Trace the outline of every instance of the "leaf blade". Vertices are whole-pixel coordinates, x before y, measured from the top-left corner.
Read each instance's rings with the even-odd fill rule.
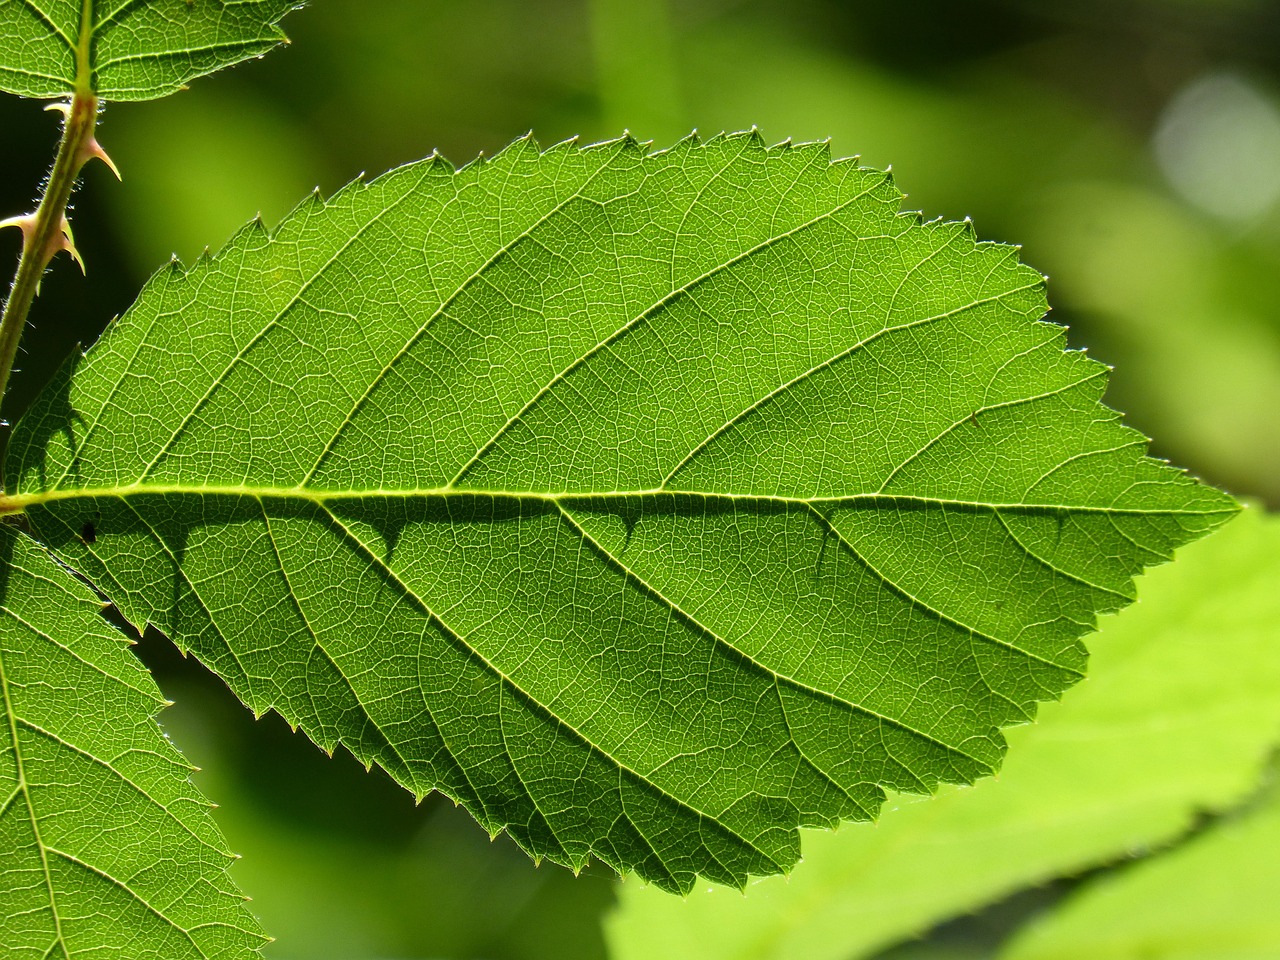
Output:
[[[128,101],[152,99],[180,91],[191,80],[267,52],[287,39],[277,25],[286,14],[300,6],[299,0],[118,0],[114,4],[96,0],[0,0],[0,88],[17,95],[38,98],[55,98],[83,91],[107,100]]]
[[[0,791],[9,798],[0,808],[0,846],[7,852],[0,876],[0,931],[8,955],[16,957],[70,956],[85,950],[123,950],[132,956],[252,958],[264,939],[224,870],[232,860],[202,798],[189,781],[190,767],[160,733],[154,717],[163,704],[154,683],[100,616],[101,604],[29,539],[2,530],[4,558],[0,670],[7,724],[0,752]]]
[[[897,215],[899,196],[884,174],[830,159],[824,146],[766,148],[756,134],[692,141],[649,156],[632,141],[541,151],[528,139],[459,172],[433,159],[304,203],[271,234],[251,224],[216,258],[156,275],[134,310],[53,388],[13,438],[9,480],[33,524],[138,622],[151,621],[208,662],[256,712],[276,708],[329,750],[340,741],[417,792],[442,787],[493,830],[507,829],[532,853],[580,867],[591,854],[683,890],[700,874],[735,883],[795,862],[798,824],[827,826],[877,809],[886,788],[930,791],[940,780],[971,781],[999,765],[1003,725],[1024,720],[1083,672],[1082,631],[1129,596],[1134,573],[1235,512],[1232,500],[1140,455],[1142,440],[1099,405],[1101,366],[1062,348],[1062,329],[1043,323],[1043,280],[1006,247],[977,243],[970,227]],[[90,506],[104,518],[92,550],[74,542],[75,517]]]
[[[1265,773],[1280,725],[1280,657],[1273,630],[1280,608],[1272,583],[1280,566],[1280,518],[1251,509],[1219,533],[1182,551],[1176,565],[1155,570],[1141,582],[1142,603],[1105,619],[1094,642],[1088,682],[1042,710],[1035,725],[1009,731],[1011,753],[998,778],[967,789],[945,789],[932,800],[898,797],[873,830],[854,824],[834,834],[805,837],[805,869],[785,882],[774,879],[754,883],[744,897],[735,890],[697,890],[683,903],[628,881],[606,926],[611,957],[622,960],[658,955],[671,958],[812,957],[816,960],[875,956],[934,927],[1027,889],[1144,852],[1158,871],[1164,846],[1180,841],[1201,816],[1231,811],[1250,796]],[[1096,925],[1099,943],[1074,952],[1100,956],[1107,933],[1121,926]],[[1205,884],[1223,883],[1219,875],[1204,873]],[[1146,925],[1137,914],[1134,933]],[[1027,941],[1039,939],[1029,926]]]
[[[1079,955],[1084,949],[1097,958],[1153,958],[1189,960],[1212,957],[1263,958],[1274,953],[1280,938],[1280,922],[1276,919],[1274,905],[1280,893],[1280,856],[1280,807],[1273,788],[1249,806],[1174,849],[1084,885],[1049,915],[1019,931],[999,954],[1012,960],[1041,960]]]

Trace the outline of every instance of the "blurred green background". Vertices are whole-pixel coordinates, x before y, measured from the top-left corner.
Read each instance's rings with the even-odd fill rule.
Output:
[[[37,304],[4,416],[14,420],[63,357],[126,308],[147,276],[174,253],[187,261],[222,242],[256,211],[273,223],[317,185],[326,194],[365,170],[371,175],[438,150],[459,165],[532,129],[545,145],[576,135],[589,142],[629,131],[661,147],[696,129],[703,135],[758,126],[769,141],[830,139],[832,152],[894,169],[908,206],[930,217],[972,217],[982,238],[1021,243],[1024,259],[1048,275],[1055,320],[1070,326],[1070,342],[1116,367],[1108,400],[1155,440],[1154,452],[1233,492],[1280,507],[1280,5],[1273,0],[918,0],[876,4],[810,0],[314,0],[285,22],[293,44],[160,102],[109,106],[98,134],[124,173],[123,185],[94,165],[75,199],[74,223],[89,275],[60,257]],[[234,873],[279,941],[266,950],[271,958],[599,958],[605,952],[599,919],[614,897],[607,870],[576,879],[556,866],[535,867],[503,837],[493,843],[462,813],[435,797],[419,806],[378,772],[368,775],[347,755],[330,762],[273,716],[256,724],[221,686],[154,636],[141,649],[178,705],[163,716],[167,728],[198,765],[233,848],[246,855]],[[0,217],[27,208],[54,149],[57,119],[32,101],[0,99]],[[0,238],[0,263],[17,254],[16,230]],[[1006,928],[1022,915],[1015,909],[982,919]]]

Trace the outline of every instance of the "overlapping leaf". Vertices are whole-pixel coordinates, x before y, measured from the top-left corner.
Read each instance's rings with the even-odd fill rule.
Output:
[[[51,387],[15,435],[8,460],[10,507],[25,507],[33,529],[112,596],[134,622],[151,621],[211,665],[254,710],[276,709],[328,749],[342,743],[419,794],[440,788],[535,854],[578,867],[592,856],[683,891],[698,874],[730,883],[789,868],[798,855],[797,827],[873,816],[887,788],[917,792],[991,772],[1002,757],[1001,726],[1022,721],[1080,675],[1093,614],[1127,602],[1133,574],[1233,514],[1231,500],[1144,456],[1145,441],[1099,404],[1105,368],[1063,347],[1062,329],[1044,322],[1043,280],[1008,247],[976,243],[970,227],[897,215],[900,198],[885,174],[830,160],[824,147],[766,149],[755,134],[646,154],[633,141],[539,151],[529,139],[460,172],[435,159],[303,204],[272,234],[253,224],[215,258],[163,271],[101,343]],[[75,535],[90,518],[99,534],[91,546]]]
[[[1227,818],[1175,850],[1089,883],[1057,910],[1026,928],[1000,954],[1002,960],[1067,960],[1081,956],[1109,960],[1269,960],[1280,953],[1280,794],[1273,783],[1268,794],[1241,816]]]
[[[38,960],[85,955],[160,960],[226,958],[250,956],[264,938],[224,870],[231,859],[180,754],[161,734],[154,717],[163,704],[154,682],[129,651],[124,638],[100,617],[101,603],[28,538],[0,529],[0,687],[4,727],[0,740],[0,940],[5,960]]]
[[[1250,511],[1217,535],[1180,551],[1177,564],[1155,571],[1140,582],[1142,603],[1104,621],[1094,642],[1088,683],[1043,710],[1035,725],[1010,731],[1010,755],[998,778],[970,788],[949,788],[933,799],[898,798],[879,824],[805,837],[805,864],[791,879],[754,882],[743,897],[737,890],[699,888],[684,902],[629,882],[607,927],[614,960],[662,957],[666,960],[848,960],[876,955],[887,947],[1032,886],[1122,859],[1138,851],[1157,850],[1181,837],[1203,814],[1230,811],[1253,794],[1280,735],[1280,654],[1275,625],[1280,622],[1280,518]],[[1062,955],[1103,957],[1102,949],[1082,943]],[[1218,873],[1204,882],[1229,887],[1228,877],[1250,874]],[[1100,943],[1117,927],[1109,921],[1095,928]]]
[[[23,96],[53,98],[83,90],[111,100],[146,100],[176,92],[192,79],[264,53],[285,39],[277,24],[291,10],[301,5],[300,0],[0,0],[0,89]]]

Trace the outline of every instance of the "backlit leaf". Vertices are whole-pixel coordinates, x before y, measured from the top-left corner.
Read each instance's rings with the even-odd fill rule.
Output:
[[[754,133],[647,154],[632,141],[540,151],[530,139],[460,171],[433,159],[304,203],[272,234],[253,223],[214,258],[163,271],[100,343],[53,384],[13,437],[8,484],[37,534],[108,593],[136,624],[150,620],[217,671],[255,712],[275,708],[328,750],[342,743],[419,794],[439,788],[534,854],[577,867],[592,857],[684,891],[698,874],[728,883],[788,869],[799,856],[797,828],[873,817],[887,789],[929,792],[941,781],[970,782],[1000,764],[1003,726],[1022,722],[1081,675],[1093,616],[1132,598],[1132,575],[1235,513],[1232,500],[1143,455],[1146,441],[1099,404],[1106,368],[1063,346],[1063,329],[1044,322],[1043,279],[1005,246],[977,243],[968,224],[927,223],[897,213],[900,197],[885,174],[830,160],[824,146],[766,148]],[[94,545],[74,536],[88,514],[101,517]]]
[[[7,960],[42,960],[86,956],[140,960],[208,960],[252,957],[264,939],[225,870],[231,858],[202,798],[189,780],[190,767],[161,733],[154,716],[164,704],[152,679],[130,652],[125,639],[99,615],[103,604],[28,538],[0,528],[0,694],[4,725],[0,740],[0,951]]]
[[[110,100],[146,100],[176,92],[192,79],[264,53],[285,39],[277,24],[301,0],[0,0],[0,89],[23,96],[45,98],[65,96],[79,90]]]
[[[849,960],[870,955],[1036,884],[1071,875],[1174,842],[1205,813],[1229,810],[1253,794],[1280,735],[1280,653],[1275,626],[1280,620],[1280,518],[1250,511],[1217,535],[1179,551],[1178,563],[1152,572],[1140,582],[1141,603],[1103,620],[1092,646],[1089,679],[1058,704],[1045,705],[1035,724],[1009,731],[1010,755],[998,778],[971,787],[947,788],[933,799],[894,797],[879,823],[805,836],[805,864],[792,878],[755,881],[743,895],[731,888],[699,888],[684,902],[629,881],[607,926],[613,960],[662,957],[666,960],[785,960]],[[1099,950],[1080,945],[1074,956],[1104,956]]]

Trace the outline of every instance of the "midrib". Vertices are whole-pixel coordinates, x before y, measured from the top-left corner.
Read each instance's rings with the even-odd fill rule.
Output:
[[[739,492],[720,492],[658,488],[602,491],[598,490],[524,491],[446,486],[426,488],[368,488],[324,489],[298,486],[136,483],[124,485],[86,486],[0,496],[0,516],[22,512],[29,508],[66,501],[112,498],[201,496],[296,501],[323,504],[345,501],[386,500],[496,501],[555,504],[594,502],[702,500],[707,503],[727,503],[764,508],[823,508],[914,509],[930,507],[990,511],[1050,513],[1091,513],[1112,515],[1211,516],[1237,512],[1231,508],[1200,509],[1130,508],[1091,504],[967,500],[869,492],[835,496],[800,497]]]

